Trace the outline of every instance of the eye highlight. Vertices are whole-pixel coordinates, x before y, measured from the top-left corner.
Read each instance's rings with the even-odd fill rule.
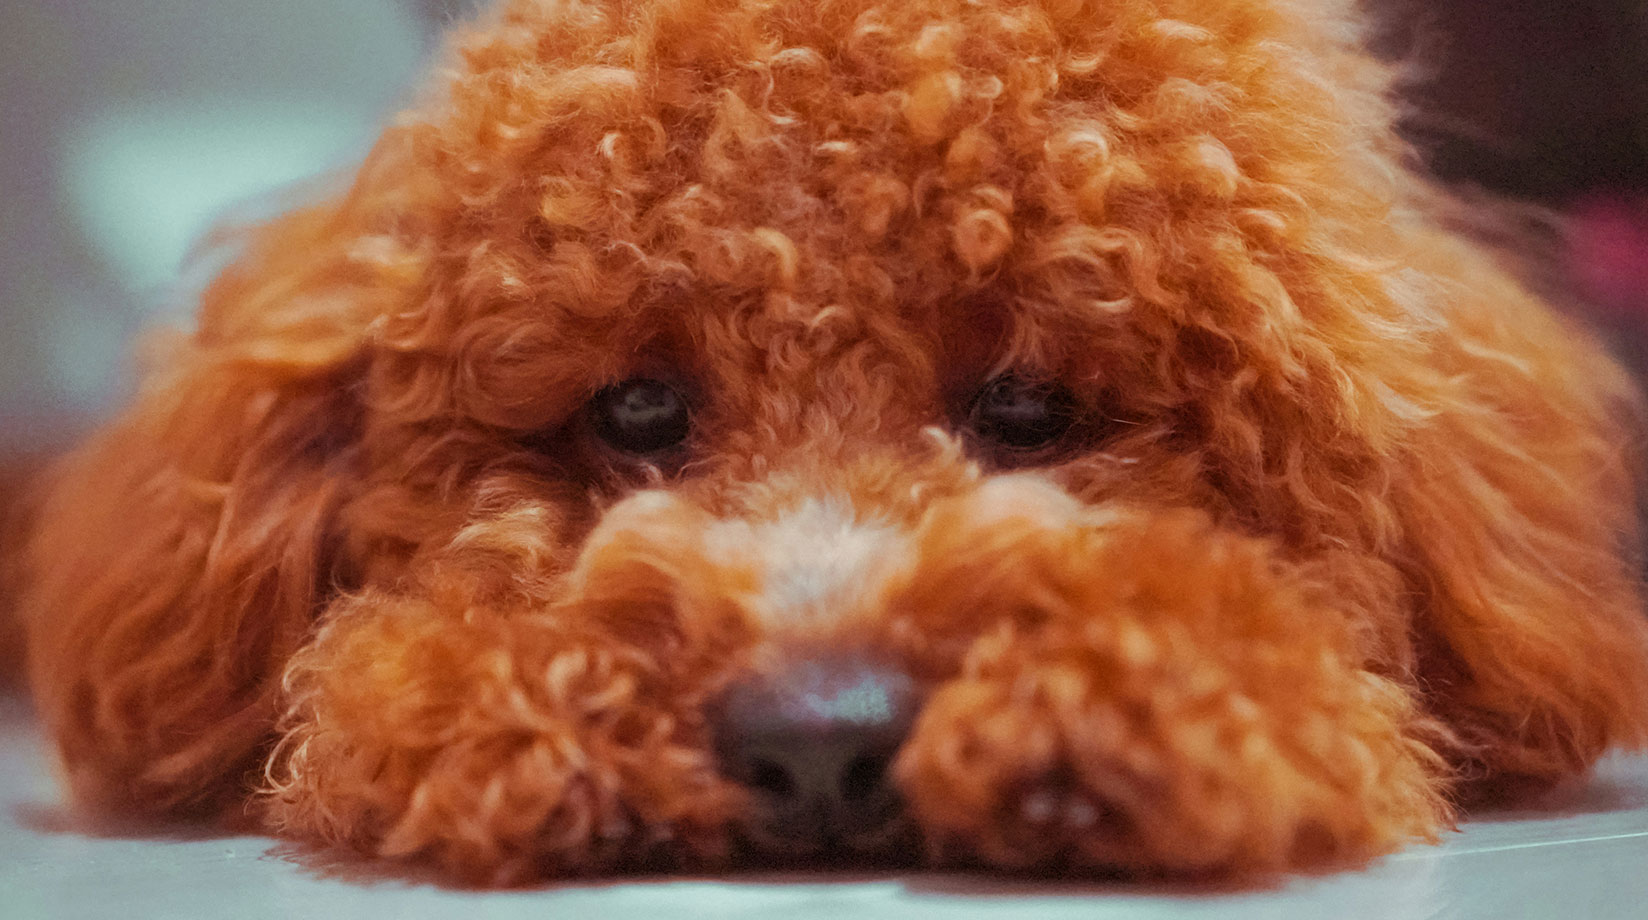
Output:
[[[1075,419],[1076,401],[1068,389],[1056,384],[1031,380],[1007,373],[990,381],[974,400],[970,415],[970,425],[979,436],[1009,449],[1026,451],[1044,447],[1056,441],[1068,431]]]
[[[655,379],[633,378],[603,389],[594,396],[589,405],[594,430],[600,438],[617,450],[636,455],[652,454],[678,446],[685,441],[691,429],[691,411],[685,399],[673,386]]]

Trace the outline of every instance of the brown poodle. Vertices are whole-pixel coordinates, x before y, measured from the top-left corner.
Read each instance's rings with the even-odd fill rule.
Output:
[[[92,814],[155,817],[248,814],[284,835],[428,863],[458,881],[501,883],[622,866],[706,865],[742,852],[785,857],[921,852],[934,862],[1077,871],[1246,873],[1354,864],[1447,829],[1459,803],[1581,773],[1610,745],[1642,743],[1648,723],[1648,634],[1640,604],[1633,471],[1638,405],[1614,364],[1471,247],[1437,230],[1433,197],[1401,168],[1383,67],[1359,51],[1346,0],[515,0],[462,34],[436,91],[386,133],[347,192],[254,230],[126,413],[54,468],[20,568],[34,691],[77,802]]]

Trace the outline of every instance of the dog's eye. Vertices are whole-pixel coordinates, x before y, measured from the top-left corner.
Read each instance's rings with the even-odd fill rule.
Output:
[[[991,381],[975,400],[971,415],[972,428],[982,437],[1014,450],[1030,450],[1046,446],[1059,438],[1070,428],[1075,416],[1075,399],[1067,389],[1058,385],[1028,380],[1014,375],[1005,375]]]
[[[601,438],[617,449],[634,454],[649,454],[675,447],[685,440],[690,430],[690,410],[685,400],[675,388],[655,379],[637,378],[608,387],[597,393],[591,402],[594,427]]]

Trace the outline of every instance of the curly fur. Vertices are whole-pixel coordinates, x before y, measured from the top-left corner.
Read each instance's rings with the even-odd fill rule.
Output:
[[[1648,727],[1648,634],[1641,613],[1633,500],[1638,405],[1622,372],[1475,249],[1437,229],[1430,191],[1402,170],[1382,66],[1358,50],[1349,4],[1272,0],[514,0],[457,36],[449,66],[424,104],[390,127],[347,192],[254,230],[129,410],[56,468],[22,567],[34,688],[76,799],[95,814],[209,815],[248,801],[280,833],[433,864],[453,878],[494,884],[660,859],[718,860],[743,801],[709,754],[705,708],[773,650],[852,645],[894,653],[929,695],[894,772],[933,856],[1014,867],[1242,872],[1353,864],[1446,829],[1460,800],[1580,773],[1609,746],[1640,744]],[[774,617],[761,535],[811,502],[886,531],[899,549],[822,617]],[[1021,468],[966,436],[964,403],[985,379],[1010,368],[1064,382],[1082,402],[1081,445]],[[592,438],[579,408],[602,385],[640,373],[676,381],[697,413],[689,455],[674,467],[624,463]]]

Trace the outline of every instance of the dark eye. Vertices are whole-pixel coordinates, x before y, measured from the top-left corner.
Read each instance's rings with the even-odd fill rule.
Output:
[[[596,394],[591,403],[593,424],[600,437],[613,447],[628,453],[649,454],[675,447],[686,439],[690,430],[690,411],[685,399],[670,385],[654,379],[638,378],[607,387]]]
[[[1029,450],[1045,446],[1060,438],[1070,427],[1075,417],[1075,399],[1067,389],[1058,385],[1034,381],[1009,374],[992,380],[977,397],[971,413],[971,426],[982,437],[1012,449]]]

